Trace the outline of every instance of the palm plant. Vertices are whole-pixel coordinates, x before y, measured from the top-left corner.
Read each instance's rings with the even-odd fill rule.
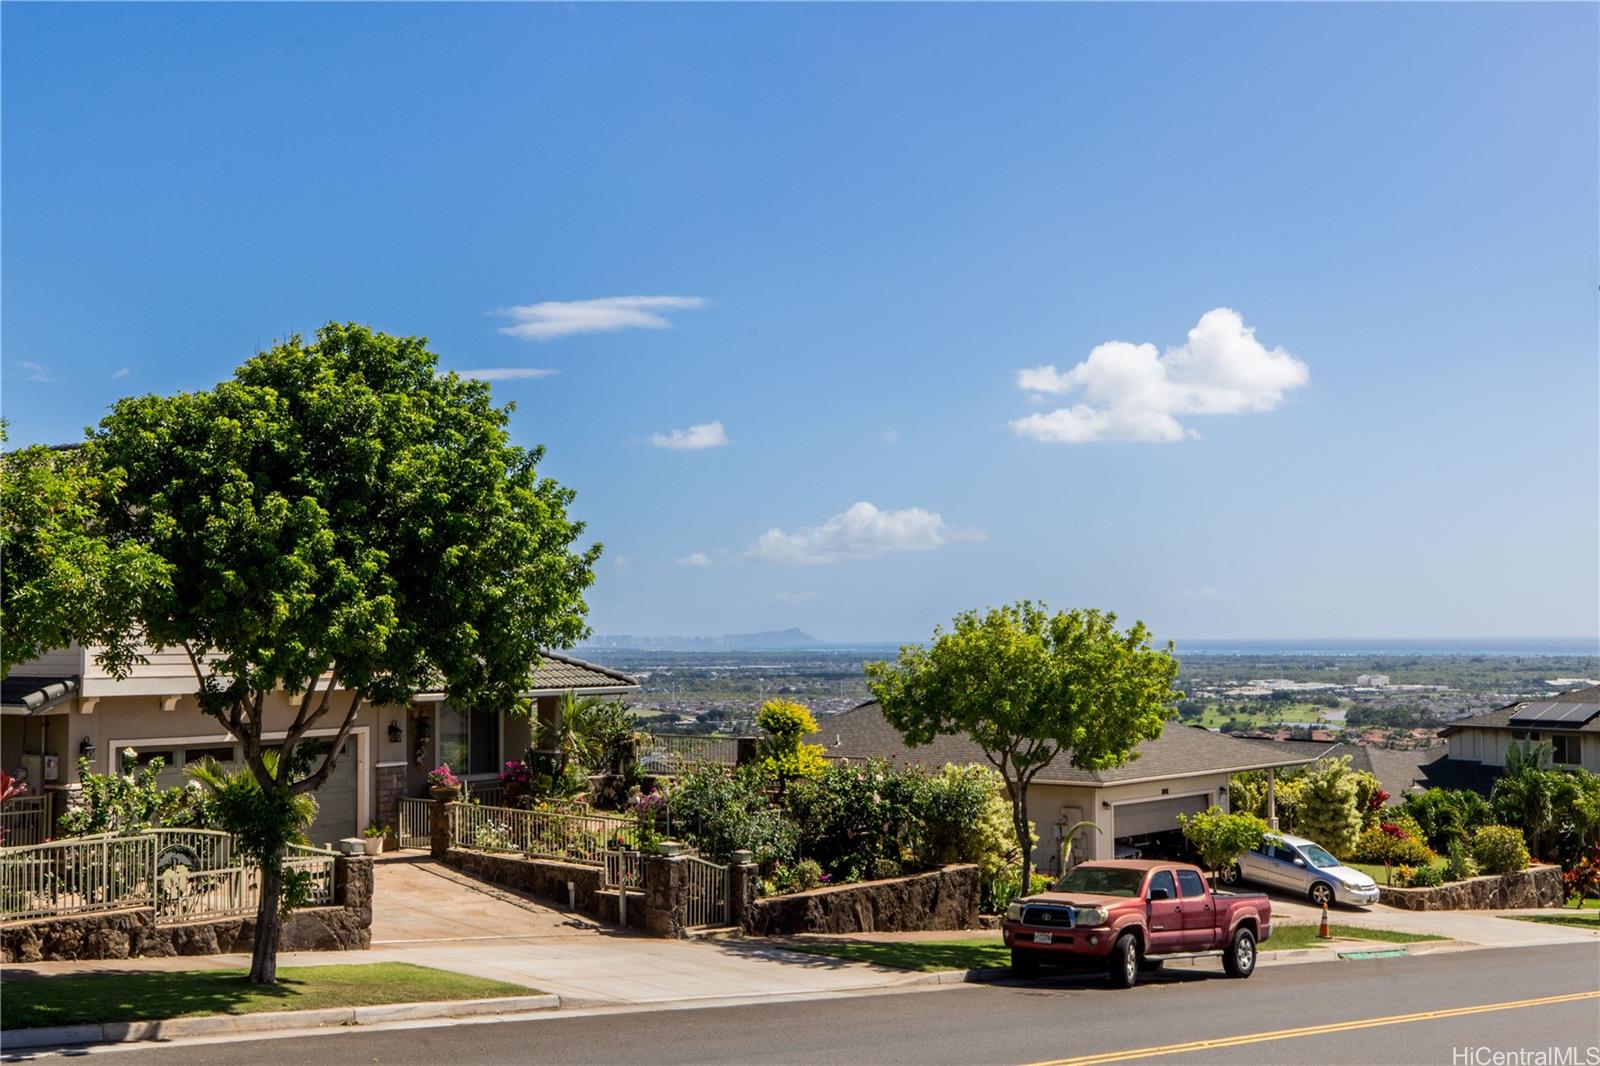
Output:
[[[283,845],[307,843],[305,831],[316,817],[318,806],[311,794],[304,793],[288,796],[284,810],[269,809],[269,801],[253,771],[244,764],[229,770],[209,755],[185,768],[186,776],[201,785],[206,794],[206,820],[222,826],[241,838],[241,848],[249,852],[257,852],[256,842],[278,843],[273,852],[280,851]],[[262,752],[262,760],[271,775],[276,775],[280,753],[274,749]]]
[[[576,697],[570,691],[563,696],[559,715],[553,724],[541,724],[538,737],[541,750],[557,752],[557,778],[562,777],[572,762],[594,772],[617,772],[624,747],[638,737],[631,713],[623,703],[594,696]]]

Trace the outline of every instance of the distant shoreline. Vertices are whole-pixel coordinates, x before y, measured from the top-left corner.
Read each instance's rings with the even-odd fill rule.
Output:
[[[1553,657],[1600,657],[1600,638],[1484,638],[1428,639],[1333,638],[1319,639],[1174,639],[1175,650],[1179,655],[1244,657],[1248,656],[1393,657],[1416,656]],[[668,653],[725,654],[731,652],[805,654],[840,654],[855,653],[892,658],[901,644],[884,642],[820,642],[806,645],[700,645],[633,647],[580,646],[577,653],[598,655]]]

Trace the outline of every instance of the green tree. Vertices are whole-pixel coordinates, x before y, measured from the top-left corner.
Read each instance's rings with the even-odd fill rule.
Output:
[[[904,645],[896,663],[867,663],[869,686],[889,721],[911,745],[929,744],[936,735],[967,734],[1004,777],[1012,807],[1013,830],[1020,848],[1020,882],[1030,884],[1032,831],[1026,808],[1029,784],[1065,749],[1074,767],[1103,770],[1126,762],[1140,742],[1159,736],[1179,694],[1172,686],[1179,666],[1170,649],[1153,649],[1143,622],[1119,632],[1114,614],[1087,609],[1049,614],[1045,605],[1023,601],[984,612],[968,611],[955,617],[950,632],[938,627],[929,645]]]
[[[0,559],[4,572],[4,589],[0,599],[0,677],[15,665],[76,642],[96,649],[96,662],[118,677],[138,659],[136,631],[132,610],[145,592],[162,584],[168,576],[164,563],[137,543],[113,543],[104,536],[99,501],[118,486],[92,469],[81,450],[32,446],[0,455]],[[0,421],[0,446],[7,440],[4,421]]]
[[[1563,787],[1564,774],[1551,768],[1553,749],[1549,743],[1525,741],[1509,744],[1504,771],[1492,787],[1489,803],[1495,819],[1501,824],[1521,828],[1528,846],[1536,856],[1548,855],[1546,847],[1558,827],[1558,804]]]
[[[270,806],[287,812],[291,797],[312,792],[328,780],[363,703],[404,704],[420,688],[442,686],[453,703],[482,710],[509,709],[529,686],[540,648],[569,646],[586,633],[584,596],[600,547],[573,550],[583,526],[567,517],[573,492],[535,472],[543,452],[514,446],[507,431],[509,409],[492,406],[488,384],[439,373],[425,342],[330,323],[309,345],[297,336],[251,358],[227,381],[206,392],[124,399],[102,422],[86,447],[98,471],[120,489],[101,509],[110,542],[148,550],[168,568],[170,583],[143,592],[135,612],[152,645],[182,647],[194,669],[201,707],[235,737]],[[283,881],[280,851],[258,849],[263,882],[250,980],[275,982]],[[269,696],[281,690],[295,696],[280,759],[269,763],[264,735]],[[300,756],[307,732],[325,720],[339,725],[334,739],[309,763]]]
[[[1244,852],[1260,847],[1269,829],[1267,823],[1257,816],[1247,813],[1228,813],[1215,805],[1205,811],[1189,816],[1178,814],[1177,820],[1186,838],[1193,846],[1215,882],[1217,872],[1230,866]]]
[[[1336,855],[1342,857],[1350,854],[1362,830],[1363,818],[1359,806],[1359,784],[1350,767],[1350,756],[1343,756],[1336,759],[1325,759],[1305,775],[1302,793],[1299,800],[1297,832],[1319,843]]]
[[[814,778],[821,776],[826,767],[822,746],[803,743],[803,738],[818,732],[817,722],[807,707],[797,702],[776,698],[765,702],[756,713],[755,724],[765,733],[758,745],[763,767],[777,779],[780,793],[791,780],[799,777]]]

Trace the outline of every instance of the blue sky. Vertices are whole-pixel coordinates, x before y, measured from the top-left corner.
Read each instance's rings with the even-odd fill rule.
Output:
[[[710,634],[797,625],[830,640],[912,640],[960,610],[1027,596],[1143,618],[1163,637],[1576,635],[1600,631],[1600,326],[1600,7],[1568,6],[738,6],[10,5],[3,18],[3,409],[15,442],[75,440],[121,394],[209,387],[260,346],[334,318],[431,338],[445,368],[495,371],[520,442],[548,446],[546,470],[579,490],[577,510],[607,549],[590,605],[598,633]]]

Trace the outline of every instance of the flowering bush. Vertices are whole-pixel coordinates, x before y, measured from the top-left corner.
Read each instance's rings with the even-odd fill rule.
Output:
[[[461,786],[461,781],[451,770],[447,764],[442,764],[427,774],[426,782],[430,788],[448,788],[460,790]]]
[[[914,804],[921,784],[916,771],[896,771],[881,760],[830,765],[818,779],[793,782],[784,797],[785,807],[807,852],[836,880],[857,881],[871,877],[878,859],[902,860],[902,852],[915,841]]]
[[[1363,832],[1357,840],[1352,852],[1353,861],[1389,865],[1428,866],[1438,857],[1421,839],[1406,832],[1403,826],[1394,822],[1386,822]]]
[[[1596,846],[1589,855],[1582,856],[1569,868],[1563,871],[1562,878],[1567,897],[1582,900],[1588,898],[1600,897],[1600,846]]]
[[[1437,865],[1428,865],[1414,866],[1402,865],[1395,872],[1395,884],[1401,887],[1434,887],[1444,883],[1444,873]]]
[[[519,760],[507,760],[499,776],[501,783],[509,789],[517,789],[525,792],[531,789],[533,782],[533,772],[526,762]]]
[[[1522,832],[1514,828],[1501,825],[1487,825],[1478,830],[1472,841],[1472,853],[1474,859],[1484,874],[1501,874],[1525,869],[1529,861],[1529,853]]]

